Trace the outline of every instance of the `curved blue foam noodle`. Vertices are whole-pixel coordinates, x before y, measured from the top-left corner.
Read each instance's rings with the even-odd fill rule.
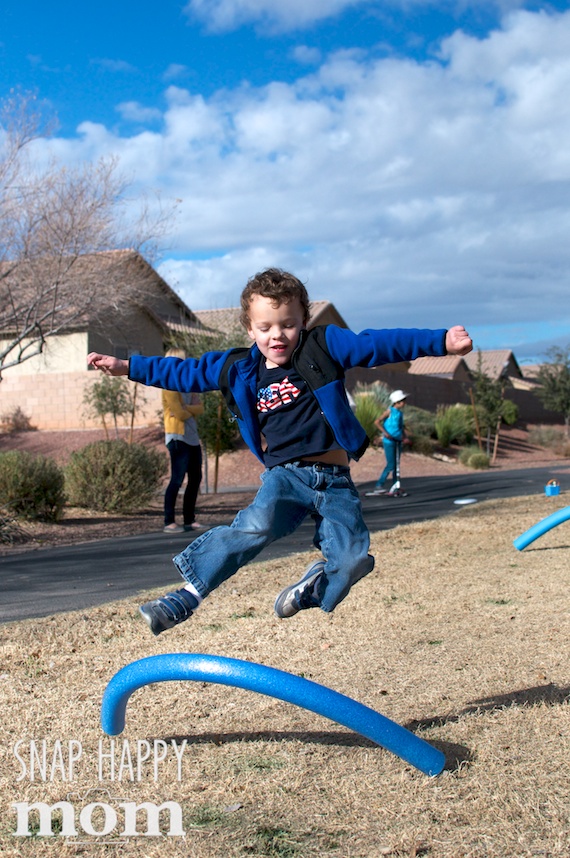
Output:
[[[522,550],[539,537],[554,527],[570,518],[570,505],[553,513],[533,526],[514,540],[514,545],[518,550]]]
[[[328,718],[364,736],[403,759],[426,774],[432,776],[439,775],[445,764],[445,757],[443,753],[410,731],[370,708],[325,686],[278,669],[242,660],[206,654],[174,653],[147,657],[129,664],[117,672],[108,683],[102,699],[101,716],[102,729],[109,735],[118,735],[124,729],[127,704],[132,693],[146,684],[175,680],[188,680],[217,683],[250,690],[280,699]]]

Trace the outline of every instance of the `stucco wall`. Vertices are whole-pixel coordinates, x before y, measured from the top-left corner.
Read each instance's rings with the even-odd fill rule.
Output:
[[[87,344],[87,332],[78,332],[64,335],[60,337],[51,337],[46,341],[43,352],[5,370],[4,377],[9,378],[16,376],[34,376],[40,373],[56,373],[80,371],[85,370],[86,366]],[[10,353],[7,358],[6,363],[10,361]],[[18,350],[14,350],[15,358]]]
[[[99,420],[87,418],[83,398],[85,387],[102,378],[98,372],[84,370],[80,372],[45,372],[40,375],[20,374],[6,372],[0,384],[0,416],[10,414],[19,406],[36,429],[52,430],[100,428],[101,424]],[[161,410],[161,391],[155,388],[148,388],[138,384],[137,391],[138,406],[134,425],[138,427],[150,425],[155,425],[158,421],[157,412]],[[131,421],[123,421],[122,425],[128,425]],[[143,397],[147,400],[143,404]]]

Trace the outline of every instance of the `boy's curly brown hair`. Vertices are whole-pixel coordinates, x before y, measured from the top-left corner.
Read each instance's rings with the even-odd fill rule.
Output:
[[[254,295],[258,295],[271,299],[273,306],[278,307],[282,304],[298,298],[303,310],[303,323],[307,325],[310,315],[310,303],[307,291],[303,283],[296,277],[290,273],[277,268],[270,268],[249,279],[241,295],[241,307],[240,322],[247,331],[250,327],[249,310],[251,301]]]

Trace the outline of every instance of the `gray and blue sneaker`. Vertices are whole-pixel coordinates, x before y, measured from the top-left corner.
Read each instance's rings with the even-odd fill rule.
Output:
[[[274,611],[279,618],[288,618],[293,616],[301,610],[320,606],[317,591],[326,561],[319,560],[314,562],[308,567],[303,576],[299,581],[283,589],[277,597],[274,606]]]
[[[187,589],[182,589],[169,593],[164,596],[141,605],[139,611],[142,616],[155,636],[168,629],[188,619],[198,606],[198,601]]]

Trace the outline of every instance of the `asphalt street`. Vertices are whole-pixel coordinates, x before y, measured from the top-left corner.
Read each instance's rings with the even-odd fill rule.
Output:
[[[2,557],[0,561],[2,595],[0,601],[0,623],[45,616],[65,611],[84,609],[118,599],[135,597],[139,592],[154,588],[175,589],[182,581],[169,559],[188,543],[188,534],[165,536],[161,531],[144,535],[34,551]],[[373,483],[360,486],[365,519],[371,531],[385,530],[403,524],[430,519],[449,514],[461,515],[463,507],[455,501],[471,498],[477,502],[544,492],[544,487],[553,474],[541,468],[520,470],[475,472],[466,474],[410,478],[403,483],[408,497],[365,497],[365,491],[372,488]],[[313,523],[309,517],[294,534],[273,544],[260,555],[258,559],[272,559],[312,548]],[[555,468],[557,477],[563,484],[570,482],[570,466],[563,463]]]

